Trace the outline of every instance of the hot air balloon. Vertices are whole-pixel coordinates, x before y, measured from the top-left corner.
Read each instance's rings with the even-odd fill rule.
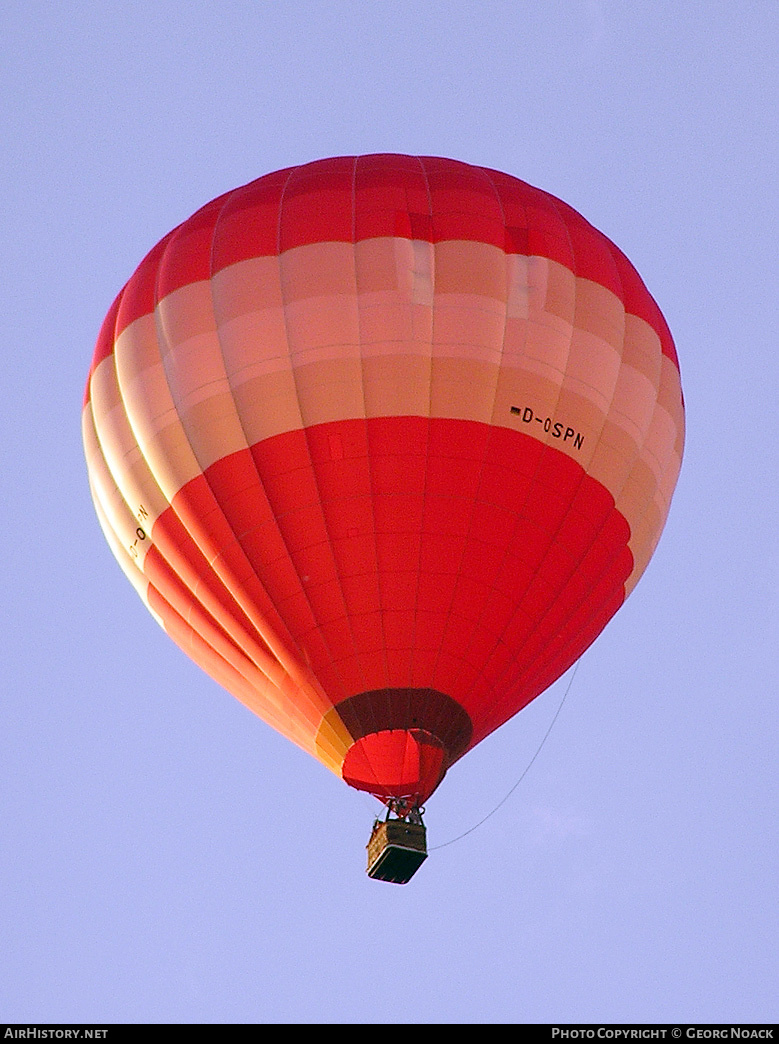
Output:
[[[92,495],[102,528],[119,563],[158,622],[192,659],[255,713],[355,788],[377,796],[396,816],[383,831],[414,864],[424,859],[424,840],[397,837],[424,829],[418,812],[456,761],[558,679],[595,639],[643,574],[665,523],[683,452],[683,404],[676,352],[666,322],[633,266],[614,244],[561,200],[504,173],[443,158],[372,155],[326,159],[272,173],[213,200],[159,241],[120,292],[102,325],[87,384],[82,423]]]

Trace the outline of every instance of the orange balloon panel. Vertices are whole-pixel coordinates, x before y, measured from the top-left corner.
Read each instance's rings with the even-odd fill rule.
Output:
[[[156,619],[189,655],[252,710],[351,784],[385,798],[427,799],[452,763],[556,680],[594,640],[643,573],[664,525],[682,457],[683,407],[676,353],[667,326],[633,266],[615,246],[566,204],[505,174],[445,159],[376,155],[325,160],[271,174],[210,202],[155,246],[123,289],[103,324],[88,382],[83,424],[91,486],[100,521],[115,555]]]

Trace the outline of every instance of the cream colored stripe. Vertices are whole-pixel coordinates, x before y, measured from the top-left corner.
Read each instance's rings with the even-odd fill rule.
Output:
[[[100,505],[102,516],[113,535],[112,548],[116,545],[122,549],[121,556],[117,555],[118,560],[127,573],[125,559],[130,561],[135,572],[142,573],[144,561],[150,545],[147,532],[140,525],[128,506],[107,464],[96,433],[91,399],[85,406],[82,416],[82,433],[93,500]]]
[[[365,386],[373,392],[366,403],[367,416],[383,414],[384,410],[419,415],[424,399],[419,390],[421,371],[410,359],[444,356],[440,382],[442,394],[435,397],[433,416],[456,416],[465,398],[465,416],[490,422],[494,416],[486,408],[495,379],[494,371],[479,367],[458,377],[450,362],[455,359],[506,366],[519,362],[524,370],[560,383],[568,376],[568,388],[605,409],[619,362],[622,329],[614,315],[621,303],[600,286],[574,278],[566,268],[544,259],[510,257],[506,279],[506,258],[499,250],[478,244],[454,244],[466,252],[464,279],[476,289],[503,297],[463,293],[436,294],[436,340],[410,339],[413,323],[415,281],[428,288],[428,281],[402,271],[394,240],[374,240],[357,244],[368,262],[373,261],[372,278],[360,279],[359,313],[363,343]],[[308,424],[362,415],[356,390],[350,391],[356,370],[331,331],[319,345],[285,357],[275,341],[271,347],[260,340],[254,365],[245,358],[229,375],[248,425],[255,416],[250,442],[297,427],[302,419],[295,395],[296,383],[290,369],[301,370]],[[235,338],[241,324],[232,311],[250,301],[246,283],[253,275],[268,278],[267,266],[259,273],[256,262],[243,262],[218,274],[219,296],[225,295],[225,339]],[[314,287],[321,295],[311,302],[314,312],[325,306],[315,273],[304,279],[305,261],[313,268],[338,264],[333,244],[320,244],[289,251],[294,257],[299,295]],[[243,335],[272,327],[274,319],[261,320],[255,308],[243,323]],[[355,341],[350,303],[332,302],[332,314],[346,315],[348,343]],[[456,285],[457,267],[450,257],[440,262],[435,263],[450,287]],[[501,319],[507,300],[515,313],[527,312],[527,319],[510,320],[502,338]],[[592,354],[600,352],[601,381],[594,386],[590,378]],[[474,380],[475,395],[483,388],[483,406],[479,407],[463,388]],[[573,329],[574,291],[583,329]],[[417,264],[417,257],[404,240],[406,265]],[[258,398],[269,406],[267,411],[246,408]],[[533,409],[548,412],[554,403],[555,395]],[[277,374],[273,380],[257,380],[259,369]],[[315,363],[340,359],[331,372]],[[484,277],[484,251],[495,263]],[[371,371],[366,361],[375,355],[383,360]],[[381,371],[388,375],[389,395],[379,390],[384,379]],[[387,356],[403,355],[401,364],[386,363]],[[451,244],[445,244],[444,255],[459,256]],[[252,383],[243,394],[239,390],[244,379]],[[584,440],[591,453],[595,445],[593,437]],[[497,261],[504,265],[499,286]],[[552,421],[571,424],[554,415]],[[271,309],[276,296],[270,293]],[[481,341],[476,336],[481,323]]]
[[[200,473],[201,469],[189,445],[168,386],[157,338],[155,316],[147,315],[138,319],[126,328],[116,340],[114,352],[119,389],[133,433],[152,474],[167,501],[171,504],[177,492]]]
[[[106,463],[129,508],[148,534],[159,516],[168,508],[169,504],[156,483],[129,424],[116,375],[115,358],[113,354],[104,359],[93,373],[90,386],[90,399],[96,436]]]
[[[681,465],[684,439],[684,419],[678,372],[675,366],[666,356],[662,356],[660,389],[651,424],[641,454],[617,503],[631,524],[630,546],[634,557],[634,568],[626,583],[626,596],[633,590],[648,564],[663,530]]]
[[[365,416],[413,415],[469,418],[529,432],[579,462],[621,502],[633,531],[662,469],[656,463],[653,476],[639,468],[626,494],[622,491],[649,434],[662,371],[674,371],[663,387],[679,440],[682,417],[678,372],[662,352],[657,334],[645,320],[626,314],[617,296],[592,281],[577,278],[563,265],[538,257],[505,256],[498,249],[481,244],[449,243],[435,247],[435,335],[416,316],[420,300],[428,309],[434,280],[429,261],[431,246],[402,240],[370,240],[358,244],[361,266],[358,298]],[[303,420],[295,394],[298,384],[306,390],[306,424],[363,416],[352,355],[341,361],[335,330],[330,328],[322,343],[306,342],[306,350],[293,358],[275,343],[260,347],[261,362],[253,367],[246,359],[232,378],[252,440],[296,429]],[[294,250],[297,296],[312,295],[312,309],[323,308],[328,289],[348,294],[349,279],[331,270],[349,256],[343,245],[318,244]],[[227,322],[240,325],[239,308],[250,300],[245,284],[258,274],[255,262],[243,262],[219,273],[220,289],[233,304]],[[355,342],[349,302],[330,302],[327,314],[346,316],[348,343]],[[529,427],[511,413],[511,406],[533,413]],[[502,341],[499,336],[501,308],[509,310]],[[259,328],[256,307],[246,321]],[[273,314],[262,319],[263,329],[272,328]],[[275,292],[268,295],[270,309],[275,308]],[[433,391],[426,407],[426,385]],[[432,384],[424,379],[430,366]],[[268,404],[262,411],[251,403]]]
[[[352,243],[329,243],[315,245],[316,264],[311,264],[311,251],[304,247],[285,252],[279,259],[287,343],[300,415],[304,426],[320,423],[324,411],[329,419],[365,416],[361,368],[359,321],[354,253]]]
[[[125,575],[133,586],[146,607],[158,624],[162,627],[162,621],[156,612],[152,609],[148,599],[149,582],[136,566],[135,561],[127,552],[120,538],[114,530],[108,517],[103,508],[100,493],[94,484],[90,474],[90,488],[97,517],[106,540],[115,558]]]
[[[198,471],[205,471],[215,460],[247,448],[247,443],[235,410],[214,321],[210,281],[187,284],[160,300],[157,309],[157,328],[164,371],[173,404],[182,426],[182,434],[199,466]]]

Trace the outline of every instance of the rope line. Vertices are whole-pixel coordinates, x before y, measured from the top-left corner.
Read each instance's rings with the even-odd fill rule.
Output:
[[[517,781],[495,807],[482,819],[463,833],[448,841],[438,845],[430,847],[429,852],[441,849],[455,843],[475,831],[495,814],[508,800],[523,780],[539,755],[547,740],[561,712],[570,691],[580,663],[581,658],[575,665],[561,701],[538,747]]]

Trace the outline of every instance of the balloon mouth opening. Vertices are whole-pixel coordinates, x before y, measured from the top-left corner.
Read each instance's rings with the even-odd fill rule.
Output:
[[[438,738],[426,730],[413,728],[384,730],[368,734],[359,739],[350,747],[342,766],[342,778],[353,788],[370,793],[381,800],[406,798],[412,805],[420,805],[429,797],[441,782],[448,766],[446,749]]]

